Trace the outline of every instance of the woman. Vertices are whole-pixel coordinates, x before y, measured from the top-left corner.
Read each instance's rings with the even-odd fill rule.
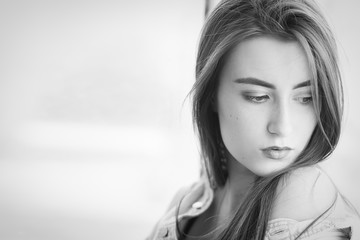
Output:
[[[196,68],[196,82],[193,88],[193,116],[200,140],[204,170],[200,181],[178,193],[164,216],[155,228],[149,239],[254,239],[258,240],[293,239],[360,239],[358,214],[338,191],[330,179],[317,164],[325,159],[332,153],[339,139],[343,109],[342,88],[337,62],[336,49],[333,35],[314,2],[301,0],[225,0],[220,3],[208,18],[201,35]]]

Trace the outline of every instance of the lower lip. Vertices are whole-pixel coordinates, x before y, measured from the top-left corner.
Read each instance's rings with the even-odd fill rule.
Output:
[[[279,150],[265,149],[267,150],[262,150],[264,155],[268,158],[273,159],[282,159],[286,157],[287,157],[290,152],[290,150]]]

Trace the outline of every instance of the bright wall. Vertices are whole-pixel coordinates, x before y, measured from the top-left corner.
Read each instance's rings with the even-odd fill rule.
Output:
[[[184,0],[125,1],[101,0],[80,1],[1,0],[0,8],[0,238],[9,240],[28,239],[88,239],[142,239],[148,234],[178,188],[197,180],[199,164],[197,143],[192,130],[189,103],[186,98],[194,80],[194,71],[196,48],[203,19],[204,1]],[[360,59],[359,2],[355,0],[341,1],[319,1],[336,33],[339,44],[347,96],[343,138],[335,154],[325,165],[335,182],[360,210],[360,196],[355,184],[360,182],[360,166],[357,154],[360,131],[359,96]]]

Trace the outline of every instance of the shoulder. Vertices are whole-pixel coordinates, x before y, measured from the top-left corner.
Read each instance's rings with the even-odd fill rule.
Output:
[[[197,200],[198,196],[202,194],[200,190],[204,188],[205,184],[203,179],[200,180],[192,184],[183,187],[178,190],[175,194],[162,217],[160,218],[150,234],[146,239],[156,239],[161,238],[168,235],[175,236],[175,230],[174,226],[176,225],[176,221],[180,214],[186,212],[189,208],[189,204]]]
[[[178,189],[171,200],[169,205],[168,206],[167,211],[173,208],[178,206],[183,199],[190,193],[191,193],[191,191],[198,183],[193,183],[193,184],[181,187],[182,188]]]
[[[314,219],[326,211],[335,202],[338,192],[335,186],[329,176],[316,166],[306,167],[295,170],[289,173],[279,184],[270,217],[270,219],[287,218],[299,221]]]
[[[176,235],[176,230],[175,228],[177,219],[181,221],[184,217],[196,216],[208,208],[213,198],[213,192],[206,178],[202,175],[198,181],[194,183],[187,186],[183,187],[178,190],[168,206],[167,210],[165,212],[154,227],[152,232],[147,239],[157,239],[166,236],[170,237]]]

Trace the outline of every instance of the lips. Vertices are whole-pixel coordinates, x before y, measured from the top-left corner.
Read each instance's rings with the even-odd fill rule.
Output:
[[[290,153],[292,149],[288,147],[284,147],[272,146],[267,148],[261,149],[265,157],[272,159],[282,159],[286,157]]]

